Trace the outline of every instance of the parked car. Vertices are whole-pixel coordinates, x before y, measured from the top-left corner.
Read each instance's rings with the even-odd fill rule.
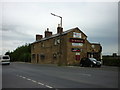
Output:
[[[82,67],[86,67],[84,66],[89,67],[101,67],[101,61],[98,61],[94,58],[82,58],[80,62],[80,66]]]
[[[0,62],[2,65],[6,65],[4,64],[9,65],[10,63],[10,59],[9,55],[0,55]]]

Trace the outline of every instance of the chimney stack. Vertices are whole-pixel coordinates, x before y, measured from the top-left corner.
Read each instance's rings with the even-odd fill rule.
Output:
[[[52,32],[49,31],[49,29],[48,27],[46,32],[45,30],[45,37],[49,37],[52,36]]]
[[[40,40],[44,37],[42,35],[36,34],[36,41]]]
[[[59,23],[57,29],[57,34],[60,33],[60,35],[63,31],[63,29]]]

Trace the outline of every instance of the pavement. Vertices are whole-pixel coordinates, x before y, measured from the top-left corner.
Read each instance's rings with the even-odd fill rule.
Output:
[[[3,65],[2,68],[2,88],[50,88],[54,88],[57,90],[59,90],[59,88],[118,88],[118,67],[115,67],[103,66],[100,68],[81,67],[75,66],[59,66],[55,65],[37,64],[25,63],[17,62],[13,62],[9,65]]]

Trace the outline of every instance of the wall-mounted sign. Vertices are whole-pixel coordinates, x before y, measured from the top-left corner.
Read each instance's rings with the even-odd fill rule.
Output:
[[[69,41],[73,43],[84,43],[86,41],[84,39],[74,38],[70,38]]]
[[[81,38],[81,33],[79,33],[73,32],[73,37],[76,38]]]
[[[81,51],[80,48],[72,48],[71,51],[74,52],[80,52]]]
[[[83,46],[83,43],[72,43],[72,46]]]

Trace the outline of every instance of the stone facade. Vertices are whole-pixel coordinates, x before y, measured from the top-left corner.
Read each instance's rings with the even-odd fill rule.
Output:
[[[47,31],[47,33],[48,36],[43,37],[45,38],[41,38],[43,36],[37,34],[36,41],[31,44],[31,61],[32,63],[49,64],[67,65],[72,65],[79,64],[81,59],[81,58],[86,57],[94,57],[100,60],[101,54],[102,49],[100,44],[95,43],[91,43],[87,40],[87,36],[78,28],[74,28],[63,32],[63,28],[59,27],[57,29],[57,34],[52,35],[52,32],[48,31],[50,30],[45,31],[45,36]],[[39,38],[37,37],[41,37]]]

